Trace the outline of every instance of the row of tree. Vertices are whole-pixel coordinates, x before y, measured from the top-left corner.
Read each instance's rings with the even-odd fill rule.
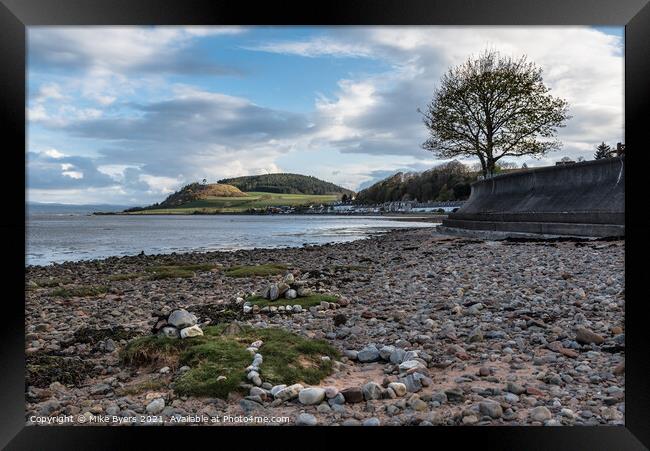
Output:
[[[255,192],[259,191],[273,193],[300,194],[314,195],[341,194],[353,195],[354,192],[329,182],[324,181],[312,176],[307,176],[299,174],[285,173],[275,173],[252,176],[244,176],[219,180],[219,183],[227,184],[235,186],[245,192]]]

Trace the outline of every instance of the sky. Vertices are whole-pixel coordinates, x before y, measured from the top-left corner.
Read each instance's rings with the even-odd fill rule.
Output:
[[[453,27],[449,26],[371,27],[164,27],[32,27],[28,28],[26,191],[28,201],[74,204],[105,203],[124,205],[144,205],[160,201],[185,184],[205,179],[212,183],[222,178],[289,171],[314,176],[357,191],[399,171],[422,171],[445,162],[419,146],[428,136],[417,108],[425,109],[444,71],[489,48],[514,57],[525,55],[543,69],[543,79],[553,94],[569,101],[571,119],[557,134],[564,147],[538,160],[529,157],[508,160],[531,167],[550,165],[563,157],[590,159],[601,140],[613,145],[624,140],[623,27]],[[471,165],[475,160],[459,159]]]

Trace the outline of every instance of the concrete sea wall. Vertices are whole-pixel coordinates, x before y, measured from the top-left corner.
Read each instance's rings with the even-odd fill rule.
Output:
[[[607,236],[623,236],[625,221],[625,165],[624,156],[569,165],[538,168],[494,177],[473,183],[469,200],[456,213],[450,214],[439,230],[448,232],[452,229],[509,233],[586,236],[600,237]]]

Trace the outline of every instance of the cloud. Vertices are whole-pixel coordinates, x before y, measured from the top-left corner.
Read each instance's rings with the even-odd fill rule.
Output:
[[[278,41],[261,44],[254,46],[245,46],[244,48],[249,50],[285,54],[289,54],[307,57],[316,57],[329,56],[345,58],[356,57],[372,57],[372,49],[365,45],[353,42],[346,42],[335,38],[317,37],[303,41]]]
[[[239,27],[135,27],[131,26],[119,27],[42,27],[30,28],[28,36],[29,42],[29,62],[36,67],[46,66],[50,69],[104,69],[119,73],[163,72],[176,73],[199,73],[216,74],[232,72],[234,68],[227,68],[213,62],[202,59],[203,54],[187,51],[197,38],[242,33],[243,29]]]
[[[260,43],[238,41],[234,47],[272,54],[287,54],[308,58],[336,58],[336,64],[351,68],[334,86],[322,85],[321,93],[299,93],[313,96],[313,111],[297,112],[282,108],[283,99],[274,98],[272,104],[256,103],[245,96],[246,88],[264,96],[273,91],[273,79],[238,77],[238,95],[220,83],[222,75],[249,75],[238,68],[222,64],[216,52],[207,54],[202,40],[243,33],[248,29],[233,27],[40,27],[29,29],[29,75],[32,94],[27,107],[28,121],[49,134],[38,141],[42,151],[28,154],[28,179],[31,192],[45,199],[68,195],[96,196],[97,200],[140,204],[158,201],[167,193],[190,181],[283,171],[279,161],[289,162],[294,154],[310,155],[300,170],[352,188],[364,187],[400,170],[423,170],[443,162],[419,147],[427,135],[417,109],[426,107],[440,78],[448,68],[489,47],[514,56],[525,54],[543,69],[544,79],[554,94],[568,99],[573,117],[559,134],[565,148],[536,162],[548,165],[566,155],[591,157],[594,146],[603,140],[612,144],[623,140],[623,63],[621,39],[586,27],[353,27],[315,28],[306,39],[263,40],[264,33],[253,34]],[[381,68],[363,72],[355,66],[361,58],[381,62]],[[83,155],[85,142],[92,148],[92,157]],[[57,135],[61,140],[50,143],[46,137]],[[297,57],[294,71],[302,69]],[[64,145],[69,140],[75,143],[74,148]]]
[[[587,156],[584,142],[621,141],[623,133],[623,63],[620,38],[586,27],[356,27],[335,30],[330,37],[259,46],[256,50],[311,56],[345,56],[346,45],[361,49],[357,54],[384,60],[393,66],[383,74],[341,80],[333,98],[318,98],[315,103],[317,138],[329,142],[341,152],[374,155],[399,155],[414,157],[424,154],[418,145],[426,139],[426,131],[416,110],[426,106],[440,77],[450,66],[462,63],[468,56],[477,54],[488,46],[515,57],[525,54],[543,69],[544,79],[554,94],[565,98],[569,101],[573,118],[558,134],[564,145],[561,155]]]
[[[80,95],[102,107],[110,106],[121,98],[158,87],[165,89],[165,76],[240,76],[243,72],[237,67],[221,64],[214,55],[201,50],[197,45],[200,40],[216,36],[241,34],[246,29],[231,26],[215,27],[103,27],[92,26],[88,27],[36,27],[28,29],[28,75],[34,78],[58,78],[61,82],[41,84],[30,100],[33,104],[49,99],[73,98]],[[32,118],[44,118],[44,108],[32,111]]]
[[[79,189],[93,187],[99,188],[114,185],[115,181],[109,176],[97,170],[94,161],[88,157],[70,156],[53,148],[39,152],[27,152],[27,180],[29,188],[38,189],[64,189],[75,188]]]
[[[312,124],[305,115],[258,106],[244,98],[177,86],[171,98],[163,101],[131,105],[132,115],[87,117],[61,122],[50,121],[48,125],[54,130],[64,132],[66,136],[106,143],[98,152],[99,157],[75,160],[58,151],[41,152],[27,162],[34,187],[68,188],[74,178],[75,185],[96,186],[119,183],[129,192],[140,190],[147,194],[168,194],[185,183],[207,178],[215,182],[218,178],[282,171],[274,159],[293,150],[296,140],[309,133]],[[57,169],[62,164],[74,163],[74,174],[69,167],[63,175]],[[52,165],[52,159],[56,159],[59,166]]]

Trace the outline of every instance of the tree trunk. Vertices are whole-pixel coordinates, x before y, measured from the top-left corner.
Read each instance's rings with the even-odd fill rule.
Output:
[[[495,171],[496,163],[495,159],[489,158],[488,158],[486,162],[486,172],[485,176],[489,178],[493,176]]]

